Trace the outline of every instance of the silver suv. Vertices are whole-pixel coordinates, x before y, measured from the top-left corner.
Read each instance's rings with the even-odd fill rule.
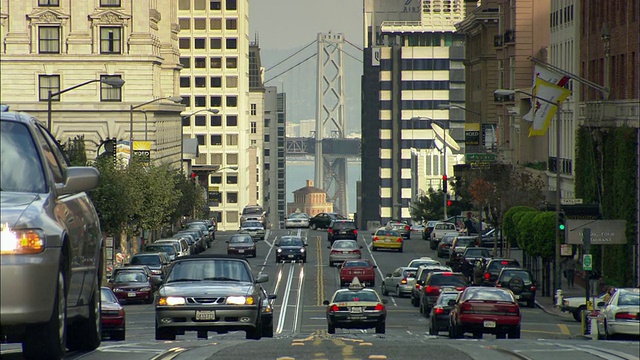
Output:
[[[96,349],[100,344],[100,281],[102,236],[98,216],[91,201],[85,192],[98,186],[100,174],[96,168],[70,166],[57,141],[37,119],[25,113],[0,111],[0,133],[1,155],[0,164],[1,238],[2,248],[0,254],[0,336],[13,343],[21,342],[25,359],[62,359],[67,349],[87,351]]]
[[[262,223],[265,228],[267,227],[267,219],[266,214],[262,207],[258,205],[250,205],[244,207],[240,218],[241,224],[247,221],[258,221]]]

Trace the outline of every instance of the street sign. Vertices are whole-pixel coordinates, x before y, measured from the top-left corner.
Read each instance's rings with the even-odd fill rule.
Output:
[[[595,220],[573,219],[565,219],[567,239],[566,243],[570,244],[583,245],[583,238],[582,233],[584,228],[589,228],[591,232],[590,245],[626,244],[627,242],[625,231],[626,229],[626,220]]]
[[[584,254],[583,257],[583,270],[588,271],[592,271],[592,255],[590,254]]]
[[[497,159],[497,154],[493,153],[467,153],[466,155],[465,153],[465,158],[466,162],[488,161],[496,161]]]
[[[563,198],[562,200],[561,198],[561,205],[574,205],[583,204],[583,199],[581,198],[575,198],[571,199],[567,198],[568,199]]]

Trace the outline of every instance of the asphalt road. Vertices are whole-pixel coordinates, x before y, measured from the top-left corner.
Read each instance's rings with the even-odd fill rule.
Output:
[[[208,339],[197,339],[196,332],[189,332],[173,341],[156,341],[154,337],[154,305],[125,305],[127,316],[126,341],[104,341],[98,350],[88,353],[70,353],[66,359],[104,360],[116,358],[120,360],[219,359],[437,359],[542,359],[546,360],[595,359],[640,359],[640,347],[638,341],[595,341],[585,339],[581,334],[580,324],[567,317],[548,314],[539,309],[521,308],[523,315],[521,340],[498,340],[492,335],[485,335],[482,340],[468,338],[451,340],[444,331],[438,336],[428,335],[428,322],[410,302],[409,298],[386,296],[388,312],[386,334],[380,335],[371,330],[336,330],[336,334],[328,335],[323,300],[328,300],[339,285],[337,268],[328,267],[329,244],[324,231],[290,229],[271,232],[266,240],[258,242],[258,257],[249,259],[255,274],[266,272],[270,279],[266,286],[269,291],[277,295],[274,317],[274,339],[244,340],[244,333],[234,332],[222,335],[210,333]],[[404,252],[381,251],[373,253],[369,251],[370,234],[360,233],[359,241],[363,246],[363,257],[371,259],[378,265],[376,283],[379,290],[383,274],[389,273],[399,266],[406,266],[410,260],[422,256],[436,257],[426,241],[421,240],[419,234],[413,234],[412,239],[405,242]],[[274,239],[287,234],[300,235],[308,242],[307,264],[275,263]],[[21,360],[20,345],[3,343],[0,347],[2,359]],[[206,253],[225,253],[225,240],[229,234],[217,234],[213,247]]]

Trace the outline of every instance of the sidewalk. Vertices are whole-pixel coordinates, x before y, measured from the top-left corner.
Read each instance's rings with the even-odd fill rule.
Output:
[[[555,296],[555,292],[550,296],[536,296],[535,303],[537,307],[541,309],[547,313],[552,315],[561,316],[565,317],[572,318],[572,314],[568,312],[562,312],[560,307],[556,306],[554,301]],[[580,283],[576,282],[573,288],[569,288],[567,281],[563,276],[561,279],[562,297],[576,297],[580,296],[584,297],[586,295],[586,291],[584,287]]]

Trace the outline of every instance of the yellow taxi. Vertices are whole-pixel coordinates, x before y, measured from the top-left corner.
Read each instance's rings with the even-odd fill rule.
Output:
[[[386,300],[381,299],[377,292],[374,290],[363,286],[356,276],[352,281],[348,288],[337,290],[333,295],[331,301],[326,300],[322,303],[326,306],[326,316],[328,323],[328,334],[334,334],[336,328],[357,329],[366,329],[375,328],[375,332],[379,334],[384,334],[386,326]]]
[[[380,249],[392,249],[397,250],[402,253],[403,249],[403,239],[400,233],[392,228],[388,227],[380,228],[374,232],[371,247],[372,251],[376,251]]]

